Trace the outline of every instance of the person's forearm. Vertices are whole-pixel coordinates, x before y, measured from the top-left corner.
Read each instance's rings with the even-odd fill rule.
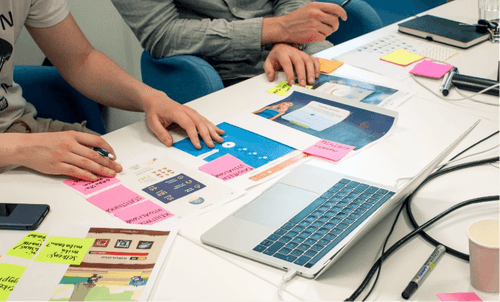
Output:
[[[97,102],[106,106],[132,111],[145,111],[149,97],[163,93],[144,84],[129,74],[104,54],[94,49],[90,51],[78,66],[73,66],[74,70],[69,69],[64,71],[62,74],[66,81],[76,89],[89,98]]]
[[[22,136],[27,134],[13,133],[0,133],[0,151],[2,155],[0,158],[0,167],[4,167],[14,165],[19,165],[20,161],[21,153],[21,144]]]
[[[281,17],[266,17],[268,18],[263,18],[262,27],[261,41],[261,45],[263,46],[276,43],[285,42],[289,39],[288,34],[286,30],[286,26],[283,23]]]

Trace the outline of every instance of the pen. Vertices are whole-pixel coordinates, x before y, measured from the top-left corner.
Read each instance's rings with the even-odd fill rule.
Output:
[[[437,263],[446,252],[446,248],[442,245],[438,245],[431,255],[427,260],[420,270],[419,270],[415,276],[409,283],[403,292],[401,296],[405,299],[409,299],[410,297],[418,288],[425,280],[431,272],[435,267]]]
[[[343,8],[346,6],[348,5],[346,4],[350,4],[348,3],[352,1],[351,0],[348,0],[344,1],[341,5],[342,9]]]
[[[457,73],[458,73],[458,69],[459,68],[455,67],[450,71],[442,90],[442,94],[446,97],[449,93],[450,88],[451,90],[452,80],[453,76]]]
[[[114,159],[115,157],[114,155],[108,152],[101,148],[95,147],[93,147],[93,150],[97,152],[101,155],[107,157],[111,159]]]
[[[446,82],[447,82],[447,80],[449,76],[450,72],[447,72],[444,76],[440,86],[440,89],[438,89],[442,92]]]

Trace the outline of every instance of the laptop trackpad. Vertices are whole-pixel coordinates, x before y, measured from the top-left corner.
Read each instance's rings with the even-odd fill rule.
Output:
[[[318,195],[317,193],[280,183],[276,183],[267,191],[262,194],[236,213],[233,215],[236,217],[274,228],[281,226],[284,222],[288,220],[295,214],[314,200]]]

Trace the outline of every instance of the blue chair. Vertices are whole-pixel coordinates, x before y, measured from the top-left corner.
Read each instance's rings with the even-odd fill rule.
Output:
[[[142,81],[146,84],[165,93],[174,100],[182,104],[224,88],[224,84],[215,69],[204,60],[196,56],[190,55],[180,55],[163,58],[153,58],[148,52],[143,51],[141,58],[141,67]],[[345,22],[342,21],[338,31],[328,37],[329,41],[336,45],[351,39],[382,27],[382,22],[376,12],[365,2],[361,0],[355,0],[345,7],[349,19]],[[340,4],[345,0],[322,0],[322,2],[328,2]]]
[[[26,100],[34,105],[38,113],[38,117],[49,118],[69,123],[82,122],[86,119],[88,128],[101,134],[105,134],[106,131],[99,107],[97,103],[87,98],[70,86],[60,75],[54,67],[44,66],[40,66],[16,65],[14,69],[14,81],[22,87],[23,96]]]
[[[224,88],[221,78],[214,68],[204,60],[196,56],[190,55],[181,55],[162,58],[153,58],[147,51],[143,51],[141,58],[141,67],[142,81],[153,88],[163,91],[172,99],[182,104]]]

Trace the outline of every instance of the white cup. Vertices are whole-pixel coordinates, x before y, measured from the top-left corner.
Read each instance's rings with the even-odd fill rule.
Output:
[[[483,19],[491,21],[500,18],[500,0],[478,0],[479,19]]]
[[[480,291],[487,293],[499,293],[499,220],[495,219],[486,219],[474,222],[468,227],[467,232],[469,240],[470,268],[470,272],[471,284]]]

